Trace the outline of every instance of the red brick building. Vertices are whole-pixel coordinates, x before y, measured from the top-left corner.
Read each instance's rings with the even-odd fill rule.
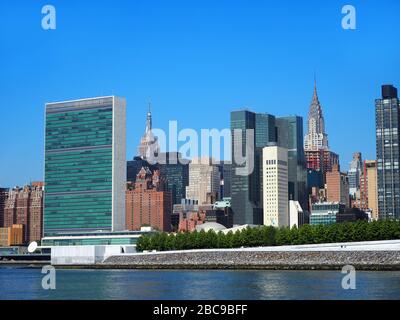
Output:
[[[326,173],[326,184],[327,202],[338,202],[343,204],[347,207],[350,207],[349,198],[349,184],[347,174],[340,172],[340,167],[336,164],[332,167],[332,171]]]
[[[126,226],[128,230],[139,230],[143,226],[150,226],[161,231],[171,231],[171,226],[172,200],[172,195],[170,191],[164,191],[164,179],[160,176],[160,172],[157,170],[151,171],[149,168],[143,167],[137,175],[135,184],[128,183],[128,189],[126,192]]]
[[[181,217],[181,218],[179,222],[179,232],[184,232],[188,231],[191,232],[195,230],[197,225],[199,225],[204,223],[206,219],[206,214],[201,212],[190,212],[185,214],[185,217]]]
[[[5,201],[4,214],[4,227],[9,228],[7,227],[12,227],[12,225],[16,223],[16,215],[17,199],[19,194],[20,188],[17,187],[13,189],[10,189],[7,195],[7,197]]]
[[[40,182],[36,183],[33,183],[29,186],[22,188],[17,187],[9,190],[9,191],[5,200],[4,211],[4,227],[12,227],[14,224],[23,225],[24,234],[23,235],[23,242],[28,243],[34,241],[40,241],[42,237],[43,215],[43,184]]]
[[[40,241],[43,235],[43,183],[41,182],[39,183],[32,183],[32,185],[29,206],[29,242],[34,241]]]
[[[24,233],[23,237],[24,241],[29,241],[29,233],[30,203],[30,196],[31,191],[30,186],[25,186],[25,187],[18,191],[18,196],[16,197],[15,218],[15,224],[22,225],[24,226]]]
[[[4,216],[5,202],[7,198],[8,192],[8,190],[4,188],[0,188],[0,228],[3,227],[4,227]]]
[[[322,171],[324,178],[327,172],[332,171],[333,166],[339,164],[339,155],[329,150],[320,149],[318,150],[305,150],[305,154],[307,166],[308,169]]]

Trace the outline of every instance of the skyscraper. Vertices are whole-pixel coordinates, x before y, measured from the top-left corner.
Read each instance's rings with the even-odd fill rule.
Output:
[[[379,219],[378,196],[377,187],[377,164],[375,160],[366,160],[365,163],[365,172],[367,179],[367,191],[368,207],[371,211],[372,213],[371,214],[372,218],[376,220]]]
[[[328,142],[328,136],[325,132],[325,123],[324,118],[322,112],[322,108],[318,98],[316,82],[314,84],[314,90],[312,100],[309,111],[308,118],[308,132],[305,136],[304,141],[304,149],[307,150],[321,150],[319,149],[327,150],[329,149]]]
[[[346,207],[350,207],[349,196],[349,184],[347,174],[340,172],[340,167],[335,164],[332,169],[333,170],[326,173],[326,182],[327,202],[336,202],[344,204]]]
[[[163,160],[162,163],[157,163],[156,165],[160,170],[161,175],[165,178],[166,183],[165,188],[172,193],[172,200],[173,204],[180,204],[182,199],[185,199],[186,195],[186,189],[189,184],[189,167],[188,160],[183,159],[181,153],[175,152],[167,152],[160,154],[159,158]]]
[[[375,160],[365,160],[363,164],[363,169],[362,174],[360,180],[360,209],[365,211],[370,210],[372,219],[377,220],[379,215],[378,207],[377,188],[377,169]]]
[[[7,197],[8,191],[6,188],[0,188],[0,228],[4,226],[4,220],[5,202]]]
[[[378,195],[378,203],[379,219],[400,219],[400,182],[399,161],[400,163],[399,148],[399,123],[400,119],[399,115],[400,101],[398,97],[397,90],[393,85],[382,85],[382,99],[375,99],[376,123],[376,141],[377,163]]]
[[[352,197],[355,198],[357,197],[357,192],[359,191],[360,187],[360,179],[362,171],[362,157],[360,152],[357,152],[353,154],[353,158],[350,164],[348,172],[349,186],[349,192]]]
[[[172,199],[171,192],[164,190],[164,181],[158,169],[151,170],[149,167],[142,167],[137,176],[135,184],[129,184],[126,193],[126,226],[128,230],[139,230],[143,226],[150,226],[161,231],[170,231],[171,227]]]
[[[40,241],[43,236],[43,197],[44,191],[43,182],[35,182],[31,184],[31,189],[29,207],[29,242],[36,241]]]
[[[16,187],[12,189],[10,189],[7,193],[7,197],[5,201],[4,210],[4,218],[3,223],[4,227],[12,227],[12,225],[16,223],[17,200],[20,188]]]
[[[159,147],[157,139],[158,138],[153,135],[152,128],[152,123],[151,104],[149,103],[148,111],[147,114],[145,132],[141,139],[140,145],[139,145],[138,149],[138,153],[141,158],[148,161],[152,162],[151,159],[159,154]]]
[[[288,150],[283,148],[276,146],[270,146],[263,148],[263,196],[264,200],[263,215],[264,225],[278,227],[289,226],[289,211],[288,188]]]
[[[308,210],[307,187],[307,171],[303,143],[303,121],[302,117],[296,116],[289,116],[287,117],[280,117],[276,118],[278,146],[288,149],[288,184],[289,200],[293,200],[299,202],[303,210]]]
[[[269,142],[276,142],[276,134],[275,117],[268,114],[257,114],[247,110],[231,111],[232,150],[231,199],[231,204],[234,220],[234,224],[263,224],[262,189],[262,148],[266,147]],[[242,155],[247,157],[247,160],[253,162],[254,166],[253,170],[247,175],[241,175],[236,171],[244,168],[247,164],[238,164],[235,160],[234,153],[242,150]],[[246,154],[246,146],[251,143],[254,147],[251,154]],[[247,137],[252,137],[253,141],[247,141],[246,129],[254,134]],[[236,138],[234,132],[236,130],[241,130],[241,139]]]
[[[219,167],[221,179],[220,195],[220,199],[224,198],[231,197],[231,181],[232,169],[232,165],[230,161],[221,161]]]
[[[208,201],[209,195],[216,200],[218,199],[220,188],[220,174],[218,166],[212,163],[212,159],[206,157],[201,158],[197,158],[193,159],[189,165],[189,184],[186,189],[186,198],[189,199],[198,201],[199,205],[209,203]]]
[[[126,181],[125,130],[125,99],[113,96],[52,103],[46,104],[45,163],[44,232],[46,236],[95,231],[119,231],[125,229],[125,185]]]
[[[325,121],[323,116],[322,109],[318,96],[316,82],[314,84],[314,90],[308,116],[308,131],[304,138],[304,146],[307,168],[310,169],[321,171],[325,179],[326,172],[331,171],[334,164],[339,164],[339,158],[337,154],[329,150],[328,137],[325,131]]]

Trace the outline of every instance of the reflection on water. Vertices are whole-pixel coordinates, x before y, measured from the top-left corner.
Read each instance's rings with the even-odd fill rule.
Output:
[[[15,268],[0,268],[0,299],[174,299],[185,300],[246,299],[400,299],[400,272],[357,272],[357,290],[342,290],[341,285],[343,275],[338,271],[221,271],[199,270],[87,270],[57,270],[56,276],[57,282],[56,290],[43,290],[41,286],[42,276],[41,269]]]

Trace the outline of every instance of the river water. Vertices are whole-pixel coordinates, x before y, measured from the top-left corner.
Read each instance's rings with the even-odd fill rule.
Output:
[[[55,282],[56,290],[46,290],[42,288],[42,280],[45,275],[41,273],[41,268],[0,267],[0,299],[128,299],[195,300],[234,299],[252,300],[257,299],[396,299],[400,299],[400,272],[356,272],[356,289],[343,290],[342,285],[342,280],[345,275],[338,271],[245,271],[195,270],[56,270]]]

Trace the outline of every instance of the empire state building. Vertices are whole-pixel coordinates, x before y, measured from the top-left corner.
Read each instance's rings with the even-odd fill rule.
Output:
[[[151,161],[153,158],[158,156],[159,152],[159,147],[157,139],[152,132],[152,122],[151,105],[149,102],[149,106],[147,114],[146,122],[146,126],[144,135],[142,136],[140,144],[138,148],[138,153],[140,157],[144,160]]]

